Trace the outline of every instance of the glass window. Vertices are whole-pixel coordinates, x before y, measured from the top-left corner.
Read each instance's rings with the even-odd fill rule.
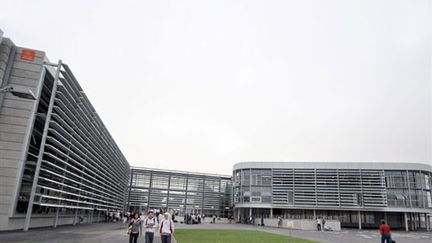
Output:
[[[168,184],[169,176],[167,175],[153,175],[152,180],[152,188],[167,189],[168,189]]]
[[[149,187],[150,181],[150,174],[146,174],[136,173],[132,175],[132,185],[138,187]]]
[[[202,191],[203,187],[203,179],[199,178],[189,178],[188,181],[188,191]]]
[[[243,186],[250,185],[250,179],[251,181],[250,175],[250,171],[248,170],[244,170],[242,171],[241,180],[241,185]]]
[[[186,190],[186,177],[176,176],[172,176],[170,180],[170,189],[173,190]]]

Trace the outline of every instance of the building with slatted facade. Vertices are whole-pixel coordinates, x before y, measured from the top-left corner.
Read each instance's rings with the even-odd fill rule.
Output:
[[[161,209],[163,211],[167,211],[181,217],[187,214],[192,214],[222,217],[227,217],[231,213],[232,201],[231,197],[232,193],[231,176],[227,176],[207,173],[188,172],[184,171],[154,169],[137,167],[132,167],[130,177],[128,197],[128,207],[131,212],[141,212],[145,213],[149,210]]]
[[[74,224],[102,220],[107,211],[123,211],[126,199],[129,171],[129,164],[116,144],[73,74],[69,66],[61,62],[50,63],[44,52],[27,48],[17,47],[9,38],[2,38],[0,45],[0,105],[0,230],[28,229],[32,227],[55,226],[62,224]]]
[[[305,219],[315,219],[319,217],[340,220],[342,227],[376,228],[381,220],[385,219],[395,228],[404,228],[410,230],[414,230],[422,228],[430,228],[430,219],[432,212],[432,199],[431,195],[432,181],[432,169],[430,165],[405,163],[337,163],[255,162],[242,162],[234,165],[233,178],[233,189],[234,213],[238,221],[244,221],[251,216],[258,218],[263,215],[270,218]]]

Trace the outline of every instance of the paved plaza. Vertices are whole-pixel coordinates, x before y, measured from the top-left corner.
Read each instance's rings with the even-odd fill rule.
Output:
[[[51,228],[33,229],[27,232],[18,231],[4,232],[0,232],[0,242],[4,242],[13,243],[17,242],[30,243],[40,243],[38,242],[48,243],[115,243],[128,242],[128,237],[126,233],[126,227],[120,223],[100,223],[96,224],[59,227],[55,229]],[[379,242],[379,233],[375,230],[346,230],[331,232],[323,232],[311,231],[293,230],[237,224],[213,224],[206,223],[198,225],[190,225],[176,224],[176,229],[217,229],[250,230],[256,230],[296,237],[318,241],[324,243],[336,243],[340,242],[359,243],[375,243]],[[397,231],[392,233],[395,240],[399,243],[428,243],[432,242],[432,232],[409,232]],[[160,243],[160,239],[157,235],[154,243]],[[144,243],[144,237],[137,242]]]
[[[51,228],[32,229],[27,232],[20,231],[0,232],[0,242],[4,242],[13,243],[17,242],[28,243],[83,243],[120,243],[124,242],[127,243],[129,239],[126,226],[120,223],[97,223],[93,224],[86,224],[75,226],[62,226],[55,229]],[[154,243],[160,243],[160,237],[156,232]],[[144,237],[137,241],[143,243],[144,241]]]

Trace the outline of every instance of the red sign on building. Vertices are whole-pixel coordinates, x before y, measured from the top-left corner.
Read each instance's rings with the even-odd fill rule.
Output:
[[[21,60],[30,61],[34,61],[36,53],[34,52],[36,51],[25,49],[24,48],[21,52]]]

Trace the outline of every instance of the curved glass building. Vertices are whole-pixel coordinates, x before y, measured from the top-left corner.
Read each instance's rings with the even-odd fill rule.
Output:
[[[360,163],[294,162],[242,162],[234,165],[233,174],[233,189],[234,213],[237,220],[242,221],[250,217],[278,217],[294,219],[313,219],[320,217],[340,220],[342,227],[375,228],[379,225],[381,219],[386,219],[393,228],[402,228],[408,230],[416,230],[422,228],[430,228],[430,220],[432,213],[432,198],[431,194],[432,182],[432,169],[431,165],[412,163]]]

